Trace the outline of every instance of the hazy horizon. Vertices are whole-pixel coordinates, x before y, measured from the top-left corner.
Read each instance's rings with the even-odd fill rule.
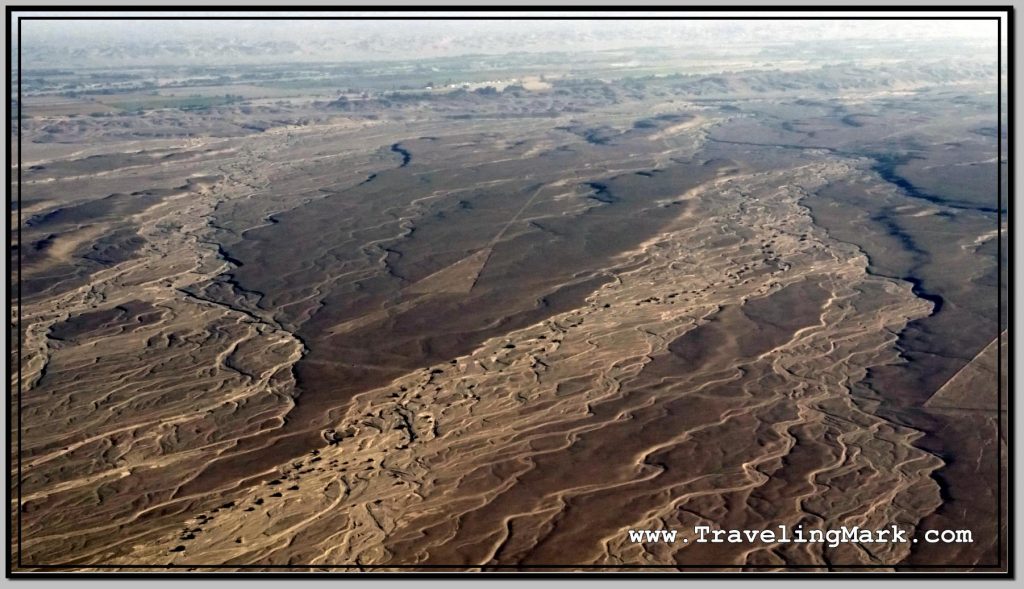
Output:
[[[653,18],[645,20],[533,20],[516,18],[496,20],[378,20],[350,15],[354,20],[234,21],[163,20],[27,21],[21,25],[27,38],[23,58],[25,68],[109,65],[103,59],[133,65],[172,65],[185,57],[191,65],[251,64],[272,57],[279,62],[334,62],[436,58],[475,54],[504,54],[509,52],[584,51],[609,50],[649,46],[696,50],[704,47],[727,53],[729,43],[749,49],[752,44],[774,47],[803,43],[817,44],[826,53],[834,42],[864,41],[878,44],[913,40],[991,43],[994,24],[982,21],[890,20],[880,21],[819,20],[799,21],[757,20],[678,20]]]

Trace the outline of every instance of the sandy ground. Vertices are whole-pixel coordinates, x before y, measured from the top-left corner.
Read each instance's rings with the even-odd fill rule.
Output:
[[[147,181],[167,188],[145,207],[110,210],[100,222],[82,222],[69,204],[57,238],[22,273],[50,281],[23,304],[22,390],[22,493],[23,567],[36,563],[154,565],[314,565],[320,567],[487,566],[750,565],[896,565],[912,556],[908,544],[633,544],[628,530],[673,528],[692,541],[694,527],[884,527],[894,522],[911,531],[941,511],[943,491],[934,475],[947,462],[921,445],[922,430],[884,418],[850,391],[872,369],[902,362],[894,342],[908,323],[932,313],[932,302],[914,295],[911,283],[870,273],[867,255],[816,226],[801,200],[829,183],[856,178],[873,181],[861,162],[821,151],[814,160],[775,166],[703,161],[706,176],[674,193],[643,193],[659,213],[649,235],[593,262],[599,284],[506,328],[498,321],[459,340],[459,353],[376,349],[377,342],[401,336],[394,319],[426,308],[428,327],[445,329],[444,313],[472,315],[472,297],[500,296],[492,274],[521,260],[510,255],[535,230],[558,236],[551,219],[600,217],[624,184],[600,184],[606,178],[651,178],[700,152],[708,129],[724,119],[699,116],[646,131],[626,128],[617,139],[623,147],[592,167],[534,169],[497,180],[491,170],[557,152],[563,136],[549,133],[518,142],[456,127],[442,155],[464,146],[477,153],[440,188],[425,186],[459,158],[430,160],[426,137],[450,124],[427,120],[359,124],[343,121],[279,129],[245,138],[195,140],[175,163],[121,162],[115,174],[84,170],[36,180],[38,215],[66,198],[45,188],[57,184],[120,193]],[[461,248],[415,264],[355,219],[326,218],[338,231],[270,241],[274,227],[305,205],[345,199],[378,185],[387,231],[430,236],[434,203],[459,192],[514,194],[522,201],[502,202]],[[994,375],[990,345],[926,402],[929,409],[982,409],[969,391]],[[223,276],[257,271],[226,253],[224,236],[273,257],[309,253],[310,267],[275,261],[263,269],[282,285],[278,292],[246,289]],[[89,270],[67,269],[87,241],[126,225],[142,240],[131,255]],[[351,283],[366,291],[386,271],[395,298],[331,316],[325,293]],[[380,374],[354,383],[327,377],[355,364],[330,344],[367,345],[359,370]],[[529,137],[536,129],[505,121],[489,132]],[[358,248],[315,249],[343,233],[362,245]],[[231,227],[217,226],[225,210],[250,211]],[[399,209],[386,200],[403,188],[416,198]],[[304,361],[310,374],[326,375],[315,383],[300,383],[296,370]],[[571,149],[605,150],[574,136]],[[420,186],[396,184],[406,174],[418,174]],[[581,278],[554,276],[566,285]]]

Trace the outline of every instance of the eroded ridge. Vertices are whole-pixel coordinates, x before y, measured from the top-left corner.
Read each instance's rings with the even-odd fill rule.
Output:
[[[279,426],[295,400],[292,367],[304,351],[303,343],[264,313],[203,297],[201,292],[233,265],[210,238],[209,216],[218,204],[266,187],[267,180],[250,168],[271,146],[243,148],[236,156],[204,163],[219,174],[132,216],[142,246],[135,256],[94,273],[86,285],[52,296],[23,301],[22,379],[11,383],[20,390],[22,417],[22,565],[103,562],[112,551],[150,526],[159,530],[180,519],[180,512],[202,497],[174,497],[175,491],[213,457],[234,447],[239,440]],[[12,511],[18,510],[17,495],[12,496]]]
[[[929,314],[932,304],[913,295],[910,284],[868,274],[865,256],[814,226],[799,200],[828,180],[863,173],[841,160],[831,160],[795,168],[722,177],[680,196],[689,206],[666,231],[619,258],[613,281],[593,293],[582,307],[483,343],[473,353],[408,374],[356,398],[343,417],[324,434],[325,446],[281,467],[268,480],[220,507],[180,520],[180,530],[157,541],[136,544],[113,563],[360,566],[425,564],[482,567],[489,565],[752,564],[894,564],[906,555],[907,545],[846,545],[835,550],[818,545],[639,545],[628,542],[628,529],[715,527],[885,525],[895,522],[912,527],[940,504],[938,485],[928,476],[943,462],[913,445],[920,433],[879,419],[849,396],[849,389],[870,367],[900,361],[891,345],[906,322]]]

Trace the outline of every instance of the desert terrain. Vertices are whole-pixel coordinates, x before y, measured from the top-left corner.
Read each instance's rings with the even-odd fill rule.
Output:
[[[994,47],[964,45],[954,59],[937,58],[924,42],[831,45],[830,53],[767,47],[755,39],[701,59],[665,49],[580,50],[571,60],[549,50],[472,58],[435,54],[354,64],[252,65],[254,51],[225,64],[190,67],[165,46],[159,64],[84,68],[47,66],[49,46],[20,76],[22,117],[15,122],[10,261],[18,302],[11,310],[11,459],[15,570],[368,570],[696,570],[997,570],[1006,565],[1007,322],[1006,154]],[[971,530],[972,543],[696,543],[693,528],[881,528],[895,524],[910,530]],[[631,543],[628,530],[679,529],[674,544]]]

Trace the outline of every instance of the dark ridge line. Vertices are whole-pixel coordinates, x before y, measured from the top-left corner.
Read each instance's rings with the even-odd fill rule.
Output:
[[[925,289],[922,280],[914,275],[921,267],[930,260],[930,254],[919,247],[911,235],[906,232],[894,221],[890,218],[888,208],[881,212],[871,216],[870,220],[883,226],[887,235],[897,239],[906,250],[912,254],[914,262],[905,276],[898,276],[882,273],[873,263],[872,256],[864,247],[859,244],[839,240],[830,233],[831,238],[856,247],[868,260],[867,273],[871,275],[892,280],[903,281],[910,283],[912,292],[916,297],[932,302],[933,307],[927,316],[913,321],[908,324],[935,316],[941,311],[944,305],[944,298],[940,295]],[[813,209],[803,202],[808,197],[802,197],[797,204],[807,209],[815,223]]]
[[[25,221],[25,226],[34,227],[45,224],[65,210],[65,207],[58,207],[52,210],[42,213],[34,214]]]
[[[412,283],[408,277],[404,276],[397,272],[393,264],[399,260],[404,256],[402,252],[389,246],[381,245],[376,246],[385,254],[381,261],[383,268],[387,275],[397,279],[406,284]],[[390,261],[392,256],[395,257],[394,262]]]
[[[259,303],[266,297],[265,293],[258,291],[246,288],[240,284],[232,273],[225,273],[218,276],[213,280],[216,282],[222,282],[229,285],[240,294],[245,295],[250,295],[256,297],[256,306],[262,310]]]
[[[584,184],[595,192],[586,196],[586,198],[594,200],[604,204],[614,204],[618,199],[612,195],[607,185],[599,182],[588,182]]]
[[[207,297],[194,292],[191,292],[183,288],[176,288],[175,290],[192,299],[243,314],[255,323],[260,324],[267,324],[267,321],[248,310],[225,302]]]
[[[912,292],[915,296],[933,303],[933,308],[926,318],[932,317],[938,314],[944,306],[944,298],[940,295],[929,292],[923,288],[921,279],[911,276],[904,276],[900,277],[888,277],[905,281],[910,283]],[[919,321],[925,318],[921,318],[913,321]]]
[[[217,255],[229,263],[236,267],[242,267],[244,263],[230,255],[224,248],[222,244],[218,243],[216,244],[217,250]]]
[[[530,226],[542,232],[558,237],[563,236],[559,233],[547,227],[536,221],[532,220],[528,222],[528,226]]]
[[[803,150],[812,149],[821,149],[837,155],[859,157],[867,157],[875,162],[871,169],[884,181],[898,187],[907,197],[923,199],[929,202],[954,209],[971,210],[988,213],[1006,212],[990,207],[975,207],[953,204],[939,197],[925,193],[911,183],[894,172],[894,167],[910,160],[913,156],[895,156],[885,154],[846,152],[833,148],[817,146],[803,146],[787,144],[767,144],[722,140],[709,137],[708,141],[766,147],[778,147]],[[921,279],[912,275],[926,262],[922,258],[929,257],[928,253],[920,249],[912,237],[890,218],[887,210],[880,214],[872,216],[871,220],[883,225],[888,231],[889,235],[899,240],[904,247],[914,255],[915,263],[906,276],[893,276],[884,274],[872,268],[871,257],[865,249],[857,244],[853,244],[868,258],[869,265],[867,270],[870,274],[884,278],[904,281],[910,283],[912,292],[917,297],[932,303],[933,307],[927,316],[913,321],[912,323],[933,317],[941,311],[944,305],[944,298],[940,295],[926,290]]]
[[[48,249],[52,245],[54,240],[59,236],[52,233],[43,238],[36,241],[31,244],[33,251],[44,251]],[[20,247],[20,244],[18,244],[14,247]]]
[[[912,253],[915,261],[913,265],[905,276],[889,276],[871,269],[871,257],[864,249],[857,246],[868,259],[869,263],[867,270],[870,274],[886,278],[910,282],[912,293],[916,296],[933,303],[933,307],[929,314],[926,318],[935,316],[943,309],[944,299],[941,295],[925,290],[922,280],[913,275],[931,258],[930,254],[919,247],[911,236],[889,217],[887,211],[876,215],[872,216],[871,220],[883,225],[890,235],[898,239],[906,250]]]
[[[872,152],[851,152],[824,146],[813,146],[789,144],[770,144],[751,142],[724,140],[708,137],[708,141],[719,143],[763,147],[771,147],[802,150],[820,150],[844,157],[867,158],[874,161],[871,170],[880,176],[884,181],[898,187],[907,197],[924,200],[930,203],[958,210],[963,210],[994,214],[1006,214],[1006,209],[1000,209],[979,205],[963,205],[923,191],[904,178],[896,174],[894,170],[896,166],[908,161],[914,156],[897,156],[890,154],[880,154]]]
[[[216,230],[231,234],[232,235],[237,235],[237,232],[233,229],[224,226],[219,224],[211,217],[208,221],[208,226]]]
[[[883,209],[880,213],[870,216],[869,219],[884,226],[890,236],[894,237],[900,241],[902,246],[914,255],[915,259],[915,263],[912,270],[917,270],[925,262],[920,258],[925,258],[930,255],[920,248],[916,243],[911,235],[906,232],[890,217],[889,210]]]
[[[963,205],[955,203],[943,198],[923,191],[906,179],[898,175],[895,171],[896,166],[901,165],[913,159],[918,159],[914,156],[897,156],[872,154],[868,156],[876,162],[871,169],[885,181],[898,187],[909,197],[924,200],[931,203],[959,210],[970,210],[993,214],[1005,213],[1005,210],[979,205]]]
[[[412,157],[410,152],[401,146],[401,143],[395,143],[390,146],[390,151],[398,154],[402,156],[402,162],[399,167],[406,167],[411,161]]]
[[[207,295],[198,290],[194,291],[187,288],[175,289],[195,299],[230,309],[243,314],[258,323],[269,325],[279,330],[287,332],[298,340],[303,349],[303,356],[308,349],[306,342],[295,333],[294,329],[287,328],[283,325],[271,314],[267,317],[261,317],[251,310],[235,304],[230,300],[221,300],[221,297],[214,298]],[[209,282],[214,283],[226,284],[231,290],[245,298],[251,297],[255,298],[254,306],[261,311],[265,310],[260,303],[267,297],[265,293],[244,287],[230,270],[216,276]],[[208,242],[200,242],[209,245],[216,245],[218,257],[236,268],[244,265],[241,261],[229,255],[220,243]],[[272,215],[267,218],[272,220]]]

